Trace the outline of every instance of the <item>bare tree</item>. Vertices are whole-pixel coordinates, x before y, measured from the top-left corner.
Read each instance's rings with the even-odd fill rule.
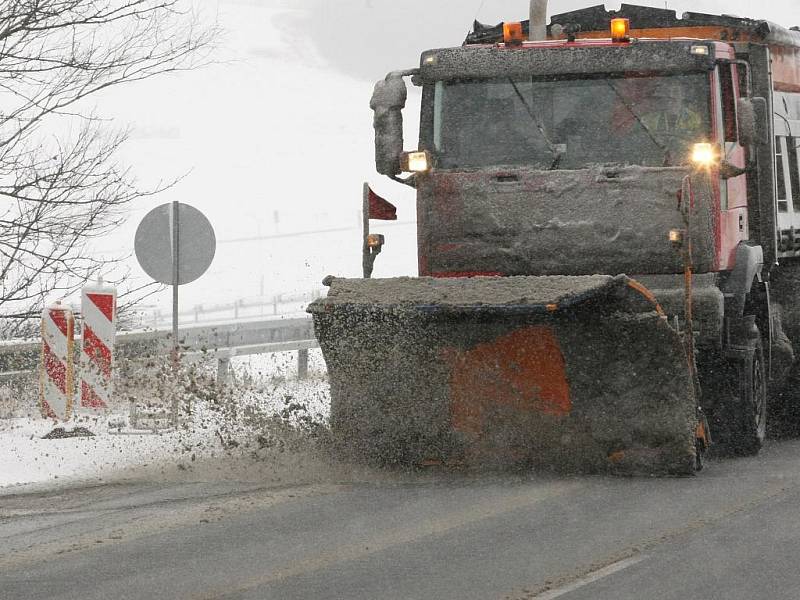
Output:
[[[3,0],[0,4],[0,317],[8,334],[8,323],[23,323],[40,310],[43,296],[57,291],[65,296],[86,281],[101,265],[87,250],[92,241],[117,227],[124,218],[126,206],[136,199],[161,190],[139,190],[130,171],[116,161],[117,152],[128,132],[108,131],[105,122],[93,112],[87,99],[112,86],[135,82],[168,72],[191,69],[207,61],[218,31],[213,27],[201,27],[185,0]]]

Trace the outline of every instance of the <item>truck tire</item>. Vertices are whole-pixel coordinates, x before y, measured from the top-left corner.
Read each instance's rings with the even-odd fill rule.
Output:
[[[730,360],[730,378],[727,392],[716,412],[714,421],[717,426],[714,441],[725,455],[746,456],[758,454],[764,442],[766,435],[767,405],[767,382],[762,342],[757,327],[753,324],[753,332],[747,346],[739,349],[739,356]]]

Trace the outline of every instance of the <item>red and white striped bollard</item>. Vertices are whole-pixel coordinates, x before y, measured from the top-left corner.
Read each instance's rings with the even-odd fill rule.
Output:
[[[40,409],[44,417],[68,422],[72,412],[74,379],[74,318],[71,310],[57,302],[43,310],[41,327],[42,345],[40,372]]]
[[[85,409],[102,410],[108,409],[113,390],[112,375],[116,329],[116,307],[117,293],[116,288],[104,285],[101,277],[96,285],[85,286],[82,290],[81,308],[83,321],[82,328],[81,377],[81,391],[80,406]]]

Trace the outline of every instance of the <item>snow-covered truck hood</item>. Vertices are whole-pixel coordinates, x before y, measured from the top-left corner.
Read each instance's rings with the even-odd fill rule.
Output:
[[[418,185],[418,209],[421,274],[574,275],[609,274],[679,273],[683,271],[682,257],[669,241],[669,231],[684,227],[678,204],[683,179],[689,171],[683,168],[659,168],[598,166],[581,170],[542,171],[519,167],[497,168],[475,171],[434,171]],[[691,222],[695,272],[714,271],[719,240],[715,194],[706,176],[693,176],[695,210]]]

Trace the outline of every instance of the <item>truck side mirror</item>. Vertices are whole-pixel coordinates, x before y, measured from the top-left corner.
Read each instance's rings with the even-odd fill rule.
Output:
[[[389,73],[386,78],[376,84],[370,104],[371,108],[374,112],[375,148],[375,155],[376,169],[381,174],[392,176],[401,173],[401,157],[404,145],[403,138],[403,123],[402,110],[405,106],[407,95],[407,88],[401,72]]]
[[[755,97],[753,98],[739,98],[737,107],[739,138],[740,143],[744,146],[750,146],[763,144],[767,143],[766,134],[767,130],[765,126],[766,122],[767,104],[765,98]]]

